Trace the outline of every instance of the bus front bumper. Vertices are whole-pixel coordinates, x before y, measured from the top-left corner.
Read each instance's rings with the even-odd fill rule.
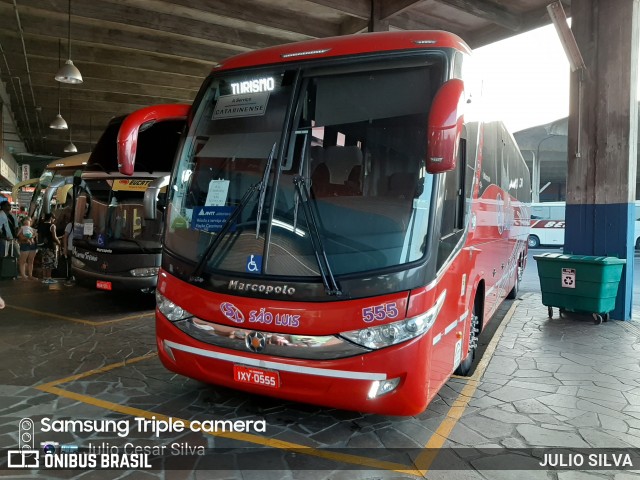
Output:
[[[77,268],[73,266],[72,271],[79,283],[102,290],[154,290],[157,284],[157,275],[136,277],[110,274],[105,274]]]
[[[391,347],[352,357],[330,360],[316,361],[277,357],[217,347],[198,341],[183,332],[156,310],[156,334],[159,357],[166,368],[179,374],[205,382],[261,395],[341,409],[392,415],[414,415],[423,412],[430,399],[428,380],[428,354],[424,337]],[[238,371],[244,372],[251,371],[275,380],[276,386],[243,382],[238,380]],[[389,392],[376,395],[382,382],[394,381],[398,385]]]

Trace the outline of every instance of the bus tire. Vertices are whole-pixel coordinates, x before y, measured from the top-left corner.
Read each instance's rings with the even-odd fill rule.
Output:
[[[470,376],[475,357],[475,353],[477,349],[478,341],[478,336],[480,329],[480,317],[478,312],[480,305],[477,299],[474,304],[471,320],[469,338],[468,356],[463,360],[455,371],[454,374],[461,376]]]
[[[528,240],[528,247],[531,248],[538,248],[540,245],[540,241],[538,237],[534,235],[529,235]]]
[[[640,238],[639,236],[637,240],[636,238],[635,248],[636,250],[640,250]]]

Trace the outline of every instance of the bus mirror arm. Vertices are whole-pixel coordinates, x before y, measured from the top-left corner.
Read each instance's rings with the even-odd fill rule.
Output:
[[[52,181],[46,189],[43,201],[43,212],[46,214],[51,212],[51,204],[53,197],[54,192],[60,187],[64,185],[67,178],[63,177],[62,178],[58,178]]]
[[[169,176],[165,175],[156,179],[149,185],[144,194],[143,204],[144,208],[144,216],[146,220],[157,220],[157,204],[160,191],[169,184]]]
[[[122,123],[118,132],[117,141],[117,151],[118,169],[120,173],[125,175],[130,176],[134,173],[138,142],[138,134],[151,126],[155,123],[164,121],[186,119],[191,105],[183,104],[162,104],[143,108],[132,113],[127,116]]]
[[[464,82],[459,79],[451,79],[442,85],[435,96],[429,114],[427,134],[427,160],[426,165],[428,173],[435,174],[450,171],[455,169],[464,121],[463,113],[465,102]]]

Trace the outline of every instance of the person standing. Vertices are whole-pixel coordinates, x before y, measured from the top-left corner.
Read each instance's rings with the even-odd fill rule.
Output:
[[[65,227],[63,239],[63,256],[65,257],[66,267],[66,276],[65,285],[68,286],[72,285],[72,279],[73,281],[71,262],[73,251],[73,234],[74,236],[73,227],[73,221],[68,221]]]
[[[9,244],[13,242],[17,234],[17,222],[11,211],[11,205],[9,201],[5,201],[0,204],[0,236],[4,241],[3,247],[5,250],[2,254],[6,255],[6,249],[9,248]]]
[[[35,256],[37,252],[37,233],[31,226],[31,219],[28,217],[23,217],[22,226],[19,228],[17,236],[20,247],[19,268],[20,277],[24,280],[35,279],[33,275],[33,268]]]
[[[38,226],[38,237],[41,243],[42,262],[43,278],[42,283],[47,284],[54,284],[58,282],[50,277],[53,269],[57,268],[57,251],[60,241],[56,234],[55,218],[53,214],[47,213],[44,217],[42,222]]]

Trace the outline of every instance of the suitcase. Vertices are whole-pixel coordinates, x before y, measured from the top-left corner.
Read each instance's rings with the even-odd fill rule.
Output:
[[[8,241],[3,241],[4,245],[4,252],[5,256],[0,257],[0,278],[8,278],[12,279],[18,277],[18,270],[17,259],[14,255],[14,242]]]
[[[12,279],[18,277],[18,270],[17,259],[14,257],[0,257],[0,278],[7,279]]]

